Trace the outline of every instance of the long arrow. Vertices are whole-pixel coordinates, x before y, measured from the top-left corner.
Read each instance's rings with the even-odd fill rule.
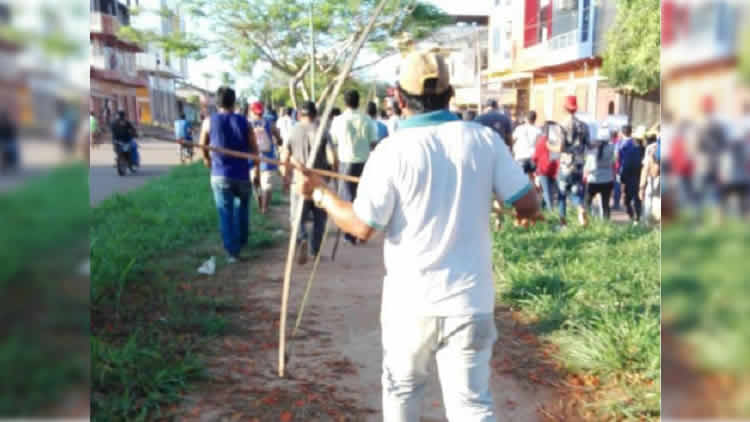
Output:
[[[286,360],[286,329],[288,301],[293,263],[296,250],[296,241],[304,207],[301,202],[295,211],[293,210],[295,217],[292,221],[292,230],[290,234],[289,247],[286,263],[282,291],[280,318],[278,372],[280,377],[284,377]],[[357,56],[373,28],[378,17],[382,12],[389,0],[381,0],[367,25],[361,33],[345,66],[329,98],[336,98],[353,66]],[[321,124],[317,130],[315,140],[306,166],[312,168],[321,146],[325,128],[325,124]],[[333,109],[333,101],[327,101],[325,109],[320,121],[327,122]]]
[[[251,159],[267,163],[281,167],[286,166],[316,174],[321,176],[344,180],[355,183],[359,183],[359,178],[353,176],[342,174],[327,170],[314,168],[310,165],[306,167],[292,162],[287,163],[265,157],[257,154],[241,152],[220,147],[187,142],[179,140],[163,140],[165,141],[179,144],[185,146],[190,146],[199,148],[238,158]]]

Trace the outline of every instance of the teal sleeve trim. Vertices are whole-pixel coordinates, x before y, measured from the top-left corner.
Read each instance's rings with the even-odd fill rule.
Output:
[[[384,231],[385,227],[381,225],[374,222],[375,221],[369,220],[371,221],[366,222],[367,225],[379,231]]]
[[[509,207],[511,206],[520,199],[528,193],[532,189],[532,185],[528,182],[525,187],[521,189],[521,190],[504,201],[504,204]]]

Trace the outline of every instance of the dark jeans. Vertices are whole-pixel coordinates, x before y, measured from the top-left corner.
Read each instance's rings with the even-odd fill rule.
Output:
[[[616,209],[620,209],[621,203],[621,183],[616,181],[614,182],[613,201],[613,208]]]
[[[557,190],[557,184],[556,179],[545,176],[539,175],[537,177],[540,182],[542,188],[543,196],[543,207],[551,210],[553,206],[553,201],[554,195]]]
[[[567,199],[570,198],[574,206],[579,207],[583,206],[583,200],[584,188],[582,184],[578,182],[567,184],[566,189],[558,188],[558,201],[559,215],[562,219],[566,218],[567,212]],[[574,188],[577,192],[573,193]]]
[[[248,241],[250,217],[249,200],[252,188],[250,182],[223,178],[211,177],[211,185],[219,217],[220,229],[224,247],[228,254],[237,257],[242,247],[246,246]]]
[[[352,202],[356,199],[358,183],[339,181],[339,197],[343,200]],[[361,177],[365,163],[341,163],[339,173],[356,177]],[[349,234],[345,234],[345,238],[352,243],[356,242],[356,238]]]
[[[320,249],[325,228],[326,218],[327,216],[324,210],[314,206],[313,201],[309,200],[302,201],[298,195],[292,193],[291,198],[291,208],[292,216],[296,216],[296,208],[301,201],[303,209],[298,232],[298,242],[305,240],[309,241],[310,247],[309,252],[311,256],[316,256]],[[311,236],[307,229],[307,222],[312,220],[312,231]]]
[[[638,195],[640,179],[639,174],[624,174],[621,175],[621,182],[624,186],[625,196],[625,205],[627,213],[631,220],[636,221],[640,221],[642,210],[642,202]]]
[[[601,194],[601,200],[604,219],[609,220],[610,216],[610,197],[614,188],[614,182],[610,182],[608,183],[589,183],[587,187],[585,199],[586,207],[591,213],[591,210],[593,199],[597,194]]]

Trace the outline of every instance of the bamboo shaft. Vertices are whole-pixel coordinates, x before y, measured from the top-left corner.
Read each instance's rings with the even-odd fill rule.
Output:
[[[304,170],[321,176],[333,178],[355,183],[359,183],[359,178],[348,175],[336,173],[337,172],[322,169],[310,168],[306,168],[298,164],[291,163],[285,163],[256,154],[240,152],[224,148],[207,145],[202,145],[195,143],[190,143],[177,140],[179,141],[169,141],[183,145],[196,147],[238,158],[251,159],[279,166],[287,166],[295,168],[299,170]]]

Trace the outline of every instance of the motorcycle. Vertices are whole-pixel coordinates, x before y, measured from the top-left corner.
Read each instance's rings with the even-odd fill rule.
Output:
[[[126,174],[127,170],[131,170],[131,173],[135,173],[135,164],[133,160],[133,155],[132,146],[130,142],[115,141],[116,162],[116,166],[118,175],[123,176]]]

